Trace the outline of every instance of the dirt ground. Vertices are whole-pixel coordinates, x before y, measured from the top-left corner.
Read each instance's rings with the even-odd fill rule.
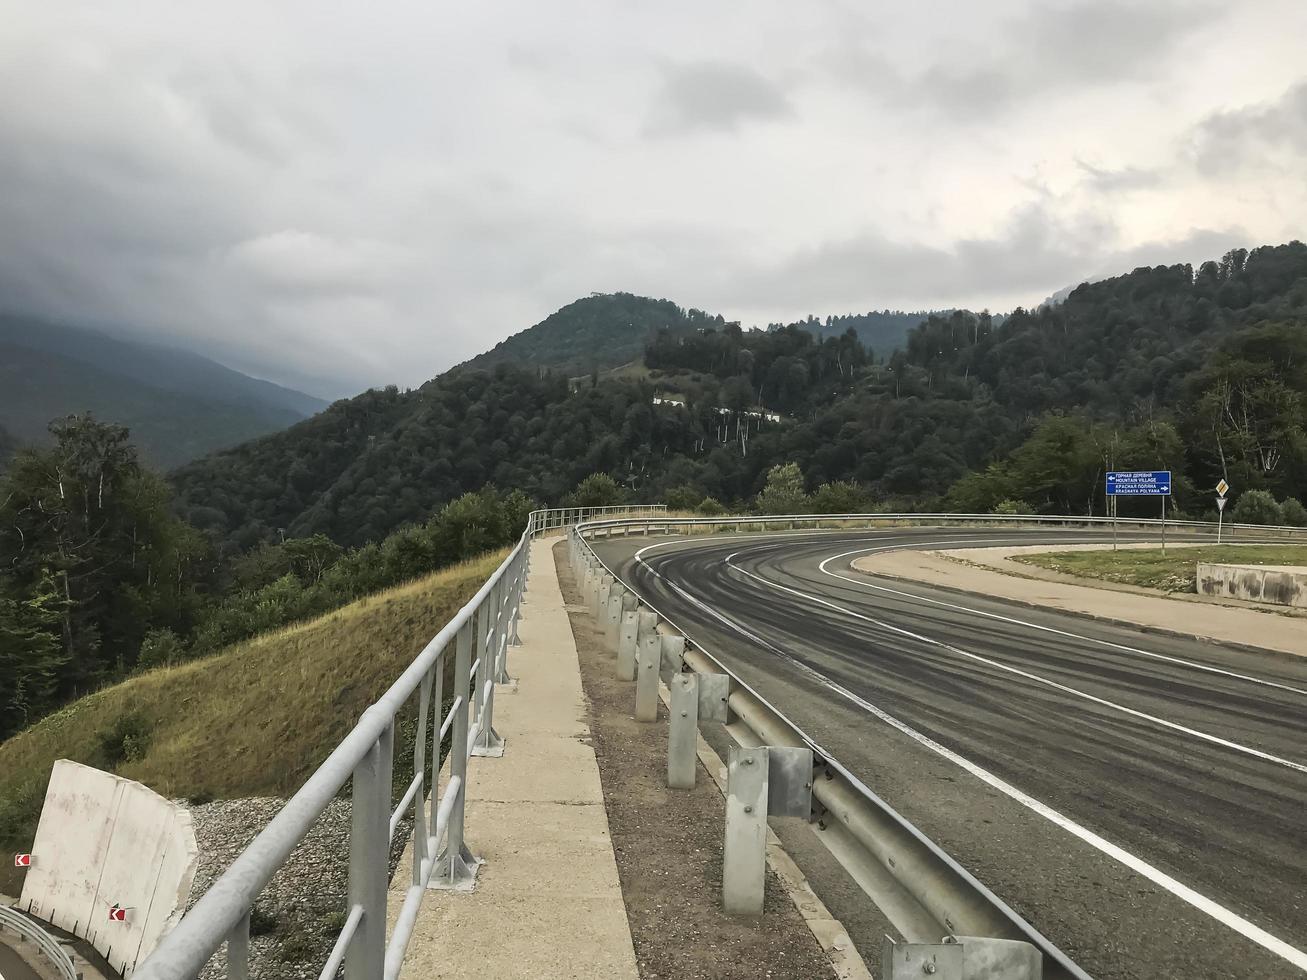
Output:
[[[829,962],[772,871],[768,869],[764,913],[756,920],[725,915],[721,908],[721,871],[725,801],[702,767],[694,791],[669,790],[666,786],[666,708],[660,704],[658,723],[637,723],[634,719],[634,684],[616,680],[615,655],[605,650],[595,621],[583,605],[561,542],[554,552],[580,658],[583,685],[589,704],[589,718],[621,884],[642,980],[681,978],[811,980],[835,977]]]

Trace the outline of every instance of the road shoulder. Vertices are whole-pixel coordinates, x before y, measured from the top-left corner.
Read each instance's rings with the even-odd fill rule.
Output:
[[[1011,571],[1000,565],[1012,552],[1058,550],[1044,545],[1025,548],[976,548],[926,552],[896,551],[864,556],[851,562],[852,570],[871,576],[910,581],[958,592],[983,595],[1036,608],[1048,609],[1164,634],[1307,657],[1302,617],[1270,613],[1257,609],[1214,603],[1182,600],[1141,589],[1084,580],[1009,561]]]
[[[666,708],[660,703],[658,722],[641,724],[633,719],[634,686],[616,679],[615,658],[604,649],[602,635],[580,598],[565,558],[558,562],[559,577],[571,616],[589,710],[588,715],[628,919],[642,980],[770,977],[776,980],[804,980],[836,977],[834,968],[772,868],[768,870],[763,915],[755,919],[727,915],[721,908],[721,859],[725,804],[712,779],[703,771],[693,791],[669,790],[666,785]]]

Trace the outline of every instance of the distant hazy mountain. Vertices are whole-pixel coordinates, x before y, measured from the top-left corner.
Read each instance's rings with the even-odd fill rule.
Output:
[[[908,335],[913,329],[933,315],[941,316],[949,314],[952,310],[941,310],[910,312],[887,310],[827,317],[824,322],[813,321],[804,327],[823,337],[838,337],[849,329],[853,329],[864,346],[878,356],[885,357],[894,350],[904,347]]]
[[[117,339],[89,329],[53,324],[24,316],[0,315],[0,425],[14,442],[33,443],[45,442],[48,423],[55,417],[89,411],[98,418],[128,426],[137,445],[156,466],[168,468],[206,454],[289,426],[326,407],[326,402],[303,393],[241,374],[196,354]]]

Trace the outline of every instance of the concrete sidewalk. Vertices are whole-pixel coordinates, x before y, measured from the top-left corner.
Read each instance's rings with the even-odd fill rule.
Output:
[[[1006,557],[1021,550],[1054,551],[1046,545],[1029,548],[974,548],[932,552],[896,551],[856,558],[852,567],[869,574],[902,579],[1018,602],[1030,606],[1052,609],[1193,638],[1307,656],[1307,631],[1301,618],[1243,608],[1050,580],[1029,573],[1042,570],[1008,561]],[[1010,572],[1004,569],[1004,562],[1012,567]]]
[[[527,597],[519,630],[522,646],[509,648],[509,674],[517,679],[517,691],[501,685],[495,696],[494,727],[507,741],[503,758],[471,758],[465,832],[472,852],[485,860],[472,893],[427,892],[402,971],[402,978],[637,978],[638,972],[609,830],[595,754],[590,744],[578,657],[551,550],[556,538],[533,541]],[[388,902],[393,922],[409,883],[411,844],[399,865]]]

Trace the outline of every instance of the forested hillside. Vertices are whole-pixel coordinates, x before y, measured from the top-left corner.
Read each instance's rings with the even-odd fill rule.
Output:
[[[911,331],[931,316],[947,315],[951,310],[908,312],[884,310],[858,314],[827,316],[823,321],[811,316],[804,324],[804,328],[821,337],[840,336],[851,328],[864,346],[878,354],[887,354],[903,345]]]
[[[461,368],[488,369],[501,364],[551,369],[565,375],[576,376],[613,368],[639,358],[647,342],[661,329],[680,334],[689,333],[701,327],[725,325],[721,317],[712,318],[696,310],[683,310],[669,300],[657,300],[625,293],[591,295],[568,304],[534,326],[511,336],[488,351],[466,362]]]
[[[325,407],[325,401],[242,374],[193,354],[119,340],[95,331],[10,315],[0,315],[0,422],[15,440],[35,444],[49,443],[47,427],[53,418],[84,412],[130,427],[135,443],[154,466],[167,469],[203,455],[288,426]]]
[[[853,330],[820,340],[800,324],[749,332],[704,315],[694,330],[659,329],[645,342],[641,371],[581,378],[511,365],[451,371],[414,391],[380,390],[339,402],[298,426],[187,465],[165,481],[143,464],[125,429],[80,416],[56,421],[50,447],[17,452],[0,486],[0,735],[70,698],[136,667],[199,656],[513,539],[534,503],[603,504],[625,499],[665,500],[681,507],[840,512],[874,507],[1101,514],[1106,468],[1168,468],[1175,472],[1174,512],[1199,516],[1212,512],[1211,488],[1221,476],[1234,485],[1236,519],[1307,524],[1299,498],[1307,484],[1307,246],[1296,244],[1228,254],[1220,263],[1143,269],[1074,290],[1061,305],[1011,313],[1001,325],[985,314],[932,315],[888,358],[866,350]],[[1151,515],[1155,501],[1132,504]]]
[[[1307,361],[1307,247],[1297,242],[1202,264],[1149,268],[1077,288],[1058,306],[1015,311],[1003,321],[962,311],[932,316],[911,332],[905,348],[879,358],[848,334],[819,341],[800,324],[773,331],[745,331],[705,314],[678,316],[644,342],[647,377],[588,380],[570,388],[565,375],[501,365],[489,373],[463,368],[411,392],[369,392],[287,431],[193,464],[174,474],[185,516],[238,548],[277,536],[324,533],[349,544],[376,537],[455,495],[492,481],[552,502],[590,471],[608,472],[629,492],[652,500],[675,488],[737,504],[757,493],[771,464],[798,462],[810,486],[848,479],[876,499],[910,507],[956,503],[985,510],[1004,502],[1042,510],[1102,511],[1103,467],[1165,466],[1177,471],[1177,507],[1195,513],[1210,507],[1206,491],[1222,474],[1240,491],[1261,487],[1280,497],[1298,495],[1307,480],[1303,371]],[[1026,462],[1014,475],[1004,461],[1028,442]],[[747,413],[763,406],[784,415],[777,423]],[[664,395],[685,405],[653,402]]]

